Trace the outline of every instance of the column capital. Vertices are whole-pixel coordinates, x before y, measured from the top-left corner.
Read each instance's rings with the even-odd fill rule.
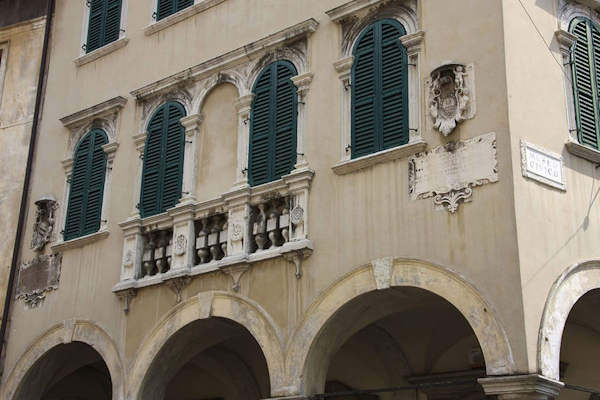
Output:
[[[204,118],[202,114],[195,114],[187,116],[180,118],[180,122],[187,132],[188,130],[195,129],[200,126],[203,121]]]
[[[478,379],[478,381],[484,388],[486,395],[497,395],[499,400],[545,400],[552,399],[558,396],[560,390],[564,385],[562,382],[551,379],[538,374],[528,374],[526,375],[498,376],[492,376]]]

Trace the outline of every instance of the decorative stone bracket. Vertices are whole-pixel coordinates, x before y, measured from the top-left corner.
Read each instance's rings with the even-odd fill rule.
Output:
[[[130,289],[116,293],[116,295],[122,302],[123,300],[124,306],[123,310],[125,313],[125,315],[128,315],[132,298],[136,296],[138,290],[134,289]]]
[[[459,63],[449,62],[435,69],[425,81],[427,96],[428,113],[433,121],[433,128],[437,129],[446,137],[453,131],[457,124],[474,117],[476,112],[474,72],[473,64],[464,65]]]
[[[191,278],[187,277],[179,277],[174,279],[167,282],[167,285],[176,293],[177,297],[177,303],[179,303],[183,300],[181,294],[184,287],[188,285],[191,280]]]
[[[313,250],[312,248],[307,248],[305,249],[292,251],[283,254],[283,257],[294,265],[296,269],[295,275],[297,279],[300,279],[302,275],[302,262],[306,259],[312,254]]]
[[[246,263],[241,264],[232,265],[221,268],[221,271],[232,278],[233,282],[233,286],[232,287],[234,291],[238,292],[240,288],[240,284],[241,276],[249,269],[250,265]]]

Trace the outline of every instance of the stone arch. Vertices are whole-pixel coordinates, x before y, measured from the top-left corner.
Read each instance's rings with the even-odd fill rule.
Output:
[[[462,276],[448,268],[435,264],[412,259],[394,258],[383,258],[358,268],[338,280],[317,298],[305,313],[289,345],[286,360],[286,365],[290,380],[289,385],[303,394],[313,394],[322,389],[320,386],[326,372],[327,362],[322,355],[332,338],[327,336],[328,322],[333,318],[346,318],[339,313],[343,306],[362,295],[394,287],[415,287],[434,293],[452,304],[465,318],[473,330],[481,346],[485,360],[488,375],[507,375],[516,372],[512,351],[505,331],[496,312],[488,299]]]
[[[142,113],[140,127],[140,133],[144,133],[147,132],[147,128],[151,118],[153,117],[158,108],[168,102],[172,101],[180,103],[185,110],[187,116],[192,115],[193,111],[193,95],[187,90],[182,89],[178,90],[174,90],[144,101],[142,107]]]
[[[261,347],[268,367],[271,388],[280,386],[284,380],[282,376],[283,366],[283,341],[278,328],[268,314],[257,304],[251,300],[224,292],[211,291],[200,293],[196,296],[181,303],[175,307],[160,320],[142,342],[134,358],[127,383],[128,390],[127,399],[141,399],[148,368],[166,343],[176,332],[194,321],[216,317],[222,318],[236,322],[248,330]]]
[[[600,288],[600,260],[595,259],[583,261],[572,266],[562,273],[554,283],[549,293],[542,316],[538,340],[538,370],[544,376],[551,379],[559,380],[560,351],[563,331],[570,312],[577,301],[589,291]]]
[[[112,399],[117,400],[124,400],[124,370],[122,357],[114,341],[103,327],[92,321],[73,318],[53,327],[34,341],[22,355],[9,373],[0,393],[0,399],[13,399],[27,373],[41,357],[58,345],[76,342],[81,342],[90,346],[101,356],[109,371],[112,383]]]
[[[277,61],[288,61],[293,64],[296,69],[298,75],[308,72],[308,58],[306,42],[305,41],[301,41],[296,44],[296,47],[290,47],[288,46],[276,49],[266,54],[255,62],[250,69],[246,84],[248,88],[249,92],[253,89],[255,81],[264,68],[270,64]]]
[[[228,70],[226,71],[222,71],[204,80],[201,84],[193,100],[192,109],[196,111],[197,114],[202,114],[202,109],[206,99],[212,91],[214,89],[223,83],[231,83],[237,88],[238,94],[238,98],[250,92],[250,88],[246,84],[246,79],[240,71],[236,70]]]
[[[559,29],[569,32],[569,26],[572,20],[577,17],[584,17],[591,20],[595,23],[600,26],[600,18],[598,18],[597,13],[590,8],[584,5],[573,2],[568,1],[563,4],[558,14],[559,18],[558,19]]]
[[[343,22],[342,53],[342,58],[352,55],[352,51],[356,41],[360,36],[364,29],[365,29],[374,22],[381,19],[393,19],[399,22],[405,28],[407,36],[418,31],[418,18],[415,10],[399,5],[393,5],[386,5],[376,8],[363,17],[355,20],[351,20],[350,24]]]

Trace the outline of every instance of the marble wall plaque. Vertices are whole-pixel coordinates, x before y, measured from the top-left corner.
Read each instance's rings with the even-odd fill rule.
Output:
[[[463,141],[451,142],[427,152],[417,154],[409,158],[409,189],[411,200],[422,199],[435,196],[434,201],[441,209],[445,209],[453,213],[457,211],[459,203],[469,201],[472,194],[472,187],[498,181],[495,134],[494,132]]]
[[[19,269],[16,292],[16,298],[23,298],[26,303],[33,307],[37,306],[40,300],[45,297],[44,292],[56,289],[58,288],[60,277],[62,253],[51,255],[41,255],[26,263],[22,263]]]
[[[566,181],[564,171],[564,165],[562,156],[558,154],[522,139],[521,140],[521,156],[522,176],[532,179],[561,190],[566,190]]]
[[[430,197],[443,193],[497,181],[498,180],[495,133],[493,132],[468,140],[449,143],[426,152],[417,154],[409,158],[409,175],[410,194],[412,200]]]

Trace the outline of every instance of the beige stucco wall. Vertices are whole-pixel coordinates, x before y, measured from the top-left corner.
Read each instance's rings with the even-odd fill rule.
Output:
[[[20,300],[14,303],[6,366],[9,372],[26,348],[49,328],[73,317],[93,319],[113,337],[127,369],[140,351],[140,343],[177,303],[175,293],[164,284],[142,289],[132,301],[128,316],[121,311],[123,305],[110,290],[119,281],[124,237],[117,223],[127,220],[134,207],[138,156],[132,136],[139,133],[141,109],[129,92],[312,17],[320,23],[309,39],[309,69],[314,75],[306,103],[308,126],[305,153],[310,168],[316,172],[309,194],[309,238],[314,244],[314,254],[303,263],[303,277],[297,281],[291,264],[281,258],[256,264],[243,276],[239,295],[259,304],[281,330],[283,343],[289,343],[316,301],[339,278],[376,259],[391,256],[421,260],[453,271],[475,289],[496,314],[514,356],[514,372],[535,372],[538,330],[545,301],[551,285],[563,270],[580,259],[595,256],[594,238],[598,238],[598,214],[589,203],[594,194],[594,165],[565,152],[563,143],[568,136],[562,72],[552,57],[560,58],[552,35],[557,28],[554,1],[523,1],[554,53],[549,52],[516,1],[453,0],[452,6],[440,6],[440,0],[418,1],[419,28],[426,32],[420,57],[422,136],[430,149],[447,142],[439,132],[427,128],[423,79],[444,61],[453,60],[475,65],[477,115],[458,126],[449,139],[464,140],[495,131],[499,181],[475,188],[472,202],[461,205],[456,214],[435,210],[433,199],[411,201],[408,192],[408,167],[406,158],[340,176],[330,168],[340,161],[340,80],[332,63],[340,58],[340,28],[324,12],[346,2],[341,0],[299,1],[261,0],[258,4],[244,0],[229,0],[148,37],[141,30],[148,25],[151,12],[148,2],[129,0],[126,27],[127,46],[78,68],[72,61],[78,57],[85,2],[57,1],[50,63],[38,155],[35,162],[30,200],[49,194],[64,202],[65,175],[60,161],[66,158],[70,134],[58,119],[120,95],[128,99],[118,118],[117,150],[113,168],[107,218],[110,235],[100,242],[64,252],[59,290],[49,292],[40,307],[28,310]],[[196,191],[197,201],[210,200],[234,185],[238,119],[232,100],[240,95],[232,85],[216,87],[203,105],[202,141],[200,145]],[[568,191],[560,192],[521,178],[519,141],[521,137],[565,155]],[[218,271],[195,277],[183,291],[184,301],[207,291],[233,292],[231,279]],[[31,260],[35,254],[24,245],[22,260]],[[30,211],[25,238],[31,238],[33,219]],[[469,308],[466,297],[454,305]],[[590,224],[581,225],[587,215]]]
[[[11,262],[18,219],[30,136],[35,104],[38,76],[44,36],[45,17],[44,17],[0,29],[0,44],[3,50],[1,63],[5,65],[0,70],[0,89],[0,177],[0,228],[5,234],[0,244],[0,309],[4,304],[5,294]],[[28,247],[29,241],[25,239],[24,244]]]
[[[522,1],[531,19],[518,2],[506,1],[502,3],[505,11],[504,30],[505,34],[509,115],[514,186],[521,280],[522,284],[529,365],[530,371],[538,368],[536,358],[541,318],[550,288],[563,271],[582,260],[597,258],[597,238],[600,233],[600,216],[596,202],[598,174],[596,164],[568,152],[564,144],[569,139],[569,130],[564,79],[570,79],[570,73],[565,77],[559,45],[555,35],[560,26],[557,16],[560,10],[556,1]],[[564,192],[525,178],[521,174],[520,137],[561,155],[564,159],[567,188]]]

